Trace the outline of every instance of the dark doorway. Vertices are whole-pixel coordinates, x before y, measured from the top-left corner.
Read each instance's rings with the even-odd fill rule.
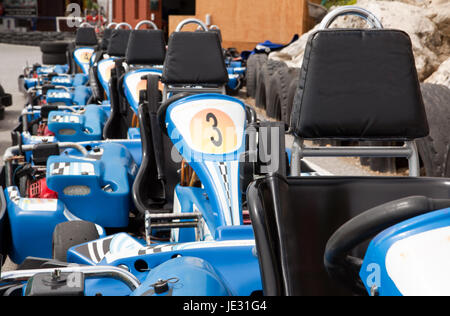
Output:
[[[162,0],[162,14],[163,26],[167,34],[168,19],[169,15],[195,15],[196,11],[196,0]]]

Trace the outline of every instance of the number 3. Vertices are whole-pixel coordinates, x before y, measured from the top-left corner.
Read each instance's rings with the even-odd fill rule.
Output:
[[[211,137],[211,142],[217,147],[218,147],[222,146],[223,142],[223,137],[221,132],[219,128],[218,127],[218,121],[216,116],[212,113],[208,113],[206,119],[206,121],[209,123],[212,119],[213,121],[213,129],[218,135],[219,140],[216,140],[215,137]]]

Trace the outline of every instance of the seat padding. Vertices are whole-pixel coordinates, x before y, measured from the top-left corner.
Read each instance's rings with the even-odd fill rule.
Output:
[[[109,41],[108,49],[107,53],[111,56],[118,57],[125,57],[128,45],[129,38],[131,34],[131,30],[128,30],[120,29],[118,30],[114,30]]]
[[[164,39],[164,34],[162,30],[133,30],[130,36],[126,57],[127,63],[131,65],[163,65],[164,63],[166,52],[166,45]]]
[[[429,132],[426,114],[423,102],[410,39],[405,32],[394,30],[332,30],[319,31],[310,36],[306,49],[299,88],[294,102],[291,125],[296,135],[308,139],[374,139],[407,140],[425,137]]]
[[[78,46],[94,46],[98,45],[98,41],[96,36],[95,29],[90,27],[83,27],[85,28],[80,28],[78,29],[76,34],[75,45]]]
[[[224,60],[221,44],[217,34],[213,32],[174,32],[170,37],[166,60],[164,66],[164,71],[162,79],[163,82],[170,85],[195,84],[203,84],[222,85],[228,82],[228,75]]]

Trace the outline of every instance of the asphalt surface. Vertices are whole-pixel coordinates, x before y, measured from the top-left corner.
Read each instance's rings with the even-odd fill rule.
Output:
[[[41,53],[39,47],[21,46],[0,44],[0,83],[4,88],[6,92],[13,95],[13,106],[6,109],[5,120],[0,121],[0,154],[2,155],[7,148],[11,146],[11,141],[10,132],[17,124],[17,120],[26,101],[23,94],[19,92],[17,79],[27,64],[32,65],[41,61]],[[368,168],[361,167],[357,159],[345,158],[311,158],[310,161],[326,171],[336,175],[355,175],[366,176],[381,175],[373,172]],[[2,271],[9,271],[18,268],[8,259]],[[246,103],[254,106],[254,100],[246,98],[243,90],[240,96]],[[287,146],[291,146],[293,141],[293,137],[287,137]],[[263,121],[266,117],[264,113],[258,110],[258,114]],[[4,164],[1,160],[0,164]]]

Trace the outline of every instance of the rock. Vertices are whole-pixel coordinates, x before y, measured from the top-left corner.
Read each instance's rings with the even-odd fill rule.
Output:
[[[450,14],[448,12],[450,4],[447,0],[443,1],[437,0],[411,0],[389,1],[358,0],[357,6],[367,9],[379,18],[385,28],[399,29],[408,33],[411,38],[413,49],[416,59],[416,67],[419,75],[419,79],[423,81],[436,71],[439,66],[450,54],[450,40],[447,32],[449,24]],[[305,34],[296,42],[282,50],[271,54],[270,58],[286,62],[291,67],[301,67],[303,59],[303,54],[308,38],[318,27],[317,26],[312,30]],[[364,24],[361,19],[354,17],[341,17],[336,20],[331,27],[346,28],[360,28]]]
[[[448,58],[438,69],[436,72],[425,81],[427,83],[438,84],[446,86],[450,89],[450,58]]]

